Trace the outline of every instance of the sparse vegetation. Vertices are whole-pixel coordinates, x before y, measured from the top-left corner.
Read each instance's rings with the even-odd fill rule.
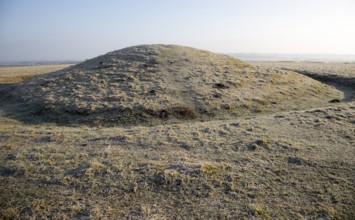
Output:
[[[221,120],[195,121],[149,126],[111,127],[78,125],[74,127],[60,126],[46,122],[33,124],[16,120],[0,112],[0,218],[5,219],[354,219],[355,168],[354,131],[355,106],[353,101],[327,104],[297,111],[282,110],[268,113],[266,106],[273,106],[272,102],[287,99],[292,87],[285,87],[282,94],[272,93],[278,97],[271,100],[242,89],[248,99],[240,98],[238,103],[222,101],[230,106],[222,106],[226,114],[238,105],[249,104],[245,110],[257,107],[264,110],[263,114],[257,114],[232,117]],[[321,83],[305,80],[305,86],[315,85],[325,88]],[[229,94],[217,89],[221,99]],[[256,88],[271,88],[265,82]],[[87,92],[81,93],[85,96],[94,95]],[[281,82],[274,85],[288,85]],[[183,62],[192,62],[190,58]],[[153,88],[159,94],[159,89]]]
[[[92,126],[112,126],[153,125],[217,119],[230,119],[239,116],[253,115],[295,109],[303,109],[312,106],[326,106],[330,100],[343,99],[343,94],[337,90],[312,79],[290,71],[254,67],[235,58],[192,48],[173,45],[142,45],[111,52],[58,72],[32,78],[19,85],[14,89],[10,89],[4,92],[3,99],[7,105],[3,107],[3,112],[10,112],[9,116],[27,123],[40,123],[44,121],[65,125],[73,125],[84,124]],[[13,111],[13,108],[22,108],[21,112]],[[270,99],[275,103],[270,106]]]

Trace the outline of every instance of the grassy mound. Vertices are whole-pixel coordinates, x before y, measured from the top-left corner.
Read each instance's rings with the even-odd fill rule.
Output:
[[[272,112],[290,109],[301,109],[308,106],[321,105],[335,98],[341,97],[341,93],[334,89],[309,78],[296,73],[284,70],[277,70],[255,67],[231,57],[191,48],[173,45],[141,45],[114,51],[63,70],[31,78],[24,81],[1,93],[7,104],[5,111],[12,112],[12,116],[26,122],[54,122],[60,124],[119,125],[160,124],[190,120],[198,120],[207,121],[213,119],[223,119],[264,112]]]

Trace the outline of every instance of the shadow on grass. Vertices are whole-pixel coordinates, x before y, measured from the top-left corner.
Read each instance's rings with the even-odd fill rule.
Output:
[[[293,69],[283,68],[284,70],[291,71],[307,76],[313,79],[323,83],[334,87],[338,90],[344,93],[345,98],[344,96],[343,102],[347,102],[354,101],[355,99],[355,77],[346,77],[332,74],[326,75],[324,75],[317,73],[305,71],[295,70]]]

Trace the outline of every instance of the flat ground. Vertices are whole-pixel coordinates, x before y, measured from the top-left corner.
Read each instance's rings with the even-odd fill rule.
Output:
[[[4,219],[191,219],[355,219],[355,103],[352,95],[354,87],[346,83],[355,78],[355,72],[347,70],[350,64],[335,64],[332,74],[338,76],[336,81],[326,81],[344,93],[344,100],[338,100],[321,107],[315,106],[303,110],[287,111],[228,119],[203,122],[191,122],[170,125],[121,127],[58,126],[54,124],[26,124],[4,116],[0,115],[0,217]],[[313,66],[301,70],[328,76],[321,68],[332,68],[332,64],[317,64],[320,68]],[[274,68],[276,63],[256,63]],[[4,79],[7,73],[0,72],[0,79]],[[299,66],[296,65],[287,69],[299,70]],[[15,77],[21,77],[21,70]],[[23,75],[32,75],[26,71]],[[2,84],[8,83],[6,78]]]
[[[55,71],[71,66],[71,64],[60,64],[56,65],[49,65],[27,66],[0,66],[0,83],[3,84],[7,84],[16,83],[24,80],[30,77],[47,73]]]

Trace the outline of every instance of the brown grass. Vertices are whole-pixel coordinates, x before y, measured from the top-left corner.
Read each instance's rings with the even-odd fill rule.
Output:
[[[71,66],[71,64],[61,64],[57,65],[48,65],[30,66],[26,66],[0,67],[0,84],[7,84],[16,83],[24,80],[33,76],[40,75],[55,71]]]
[[[152,125],[178,123],[189,121],[204,121],[220,119],[229,119],[241,116],[261,114],[296,109],[303,109],[315,106],[326,106],[330,100],[343,98],[342,93],[333,88],[294,72],[264,68],[257,68],[234,58],[197,49],[173,45],[142,45],[111,52],[55,73],[32,78],[5,92],[4,97],[6,103],[15,103],[14,106],[6,106],[14,118],[29,123],[36,123],[44,121],[65,125],[78,125],[78,124],[111,126]],[[13,114],[12,108],[22,108],[21,114]]]
[[[7,219],[354,219],[355,168],[354,134],[355,102],[333,104],[309,110],[267,114],[204,122],[190,122],[170,125],[123,127],[90,127],[84,126],[68,127],[45,123],[35,125],[25,124],[5,116],[0,111],[0,219]],[[259,108],[273,101],[259,99]]]
[[[354,179],[353,170],[355,153],[352,145],[354,138],[350,136],[354,126],[349,124],[354,116],[355,105],[344,105],[315,111],[287,113],[258,117],[254,119],[245,119],[147,127],[118,128],[60,127],[49,125],[26,125],[0,116],[0,132],[1,136],[0,153],[0,216],[5,219],[18,218],[48,218],[59,219],[87,218],[98,219],[102,218],[113,219],[133,218],[140,219],[168,219],[191,218],[217,219],[221,218],[240,219],[285,219],[289,218],[322,219],[350,219],[355,216],[353,210]],[[330,114],[334,118],[328,120]],[[337,111],[340,106],[342,112]]]

